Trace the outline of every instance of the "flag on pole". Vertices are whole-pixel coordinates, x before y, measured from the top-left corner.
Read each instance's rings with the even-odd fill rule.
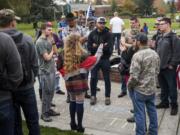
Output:
[[[92,7],[90,2],[88,9],[87,10],[86,19],[87,19],[93,16],[93,12]]]

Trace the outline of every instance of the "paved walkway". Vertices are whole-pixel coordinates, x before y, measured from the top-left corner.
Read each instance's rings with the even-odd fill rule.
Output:
[[[89,102],[89,98],[85,100],[85,109],[84,122],[83,122],[86,129],[85,133],[89,135],[134,135],[135,133],[135,124],[127,123],[126,118],[127,118],[132,115],[129,111],[132,107],[131,102],[128,96],[126,96],[122,98],[117,98],[117,96],[120,92],[120,84],[112,82],[112,91],[111,98],[112,104],[109,106],[105,106],[104,101],[104,84],[103,80],[98,82],[98,87],[100,87],[101,91],[97,93],[97,97],[98,101],[96,105],[94,106],[90,106]],[[68,130],[70,129],[69,124],[70,119],[69,118],[69,114],[68,105],[65,100],[66,100],[66,96],[65,95],[61,95],[55,94],[54,100],[53,101],[56,105],[55,110],[61,113],[61,115],[53,118],[53,122],[47,123],[46,123],[41,120],[40,119],[40,124],[46,126],[59,128],[63,130]],[[165,110],[164,109],[162,110],[158,110],[159,126],[159,135],[180,135],[180,129],[178,132],[178,128],[180,128],[179,122],[180,118],[180,114],[176,116],[171,116],[169,115],[170,111],[169,109]],[[41,109],[41,101],[39,100],[38,89],[38,84],[36,83],[35,85],[37,96],[38,106],[40,112]],[[62,88],[65,92],[64,84],[64,82],[62,79],[61,81]]]

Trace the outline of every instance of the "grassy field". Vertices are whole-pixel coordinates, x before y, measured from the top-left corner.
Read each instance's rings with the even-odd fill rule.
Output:
[[[35,30],[33,29],[33,25],[31,24],[27,24],[21,23],[17,25],[17,28],[22,31],[32,36],[33,38],[35,35]],[[143,23],[147,23],[148,26],[150,31],[156,30],[152,27],[154,27],[155,19],[156,18],[141,18],[140,21],[142,27],[143,25]],[[180,29],[180,23],[173,22],[172,25],[172,29],[175,30]],[[125,28],[129,28],[129,21],[128,19],[124,19],[125,24]],[[58,25],[54,22],[53,21],[54,27],[54,31],[58,32],[57,31],[56,26]],[[108,19],[107,26],[108,28],[109,26],[109,21]]]
[[[45,127],[41,126],[41,135],[82,135],[82,134],[70,131],[66,131],[57,129],[58,128],[53,128]],[[23,129],[24,135],[28,135],[28,131],[26,127],[26,123],[24,121],[23,123]]]

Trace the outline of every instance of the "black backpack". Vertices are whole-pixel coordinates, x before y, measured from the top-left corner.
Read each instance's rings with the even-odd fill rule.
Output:
[[[30,56],[30,45],[26,46],[24,42],[20,42],[22,43],[15,43],[16,45],[21,58],[21,61],[23,73],[23,80],[20,85],[20,86],[24,86],[29,83],[31,83],[32,79],[32,72],[31,68],[29,54]]]

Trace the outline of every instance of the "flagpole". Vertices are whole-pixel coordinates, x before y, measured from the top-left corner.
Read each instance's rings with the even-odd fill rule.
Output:
[[[86,15],[86,20],[85,27],[87,27],[87,21],[89,17],[89,14],[91,6],[91,1],[88,7],[88,9]]]

